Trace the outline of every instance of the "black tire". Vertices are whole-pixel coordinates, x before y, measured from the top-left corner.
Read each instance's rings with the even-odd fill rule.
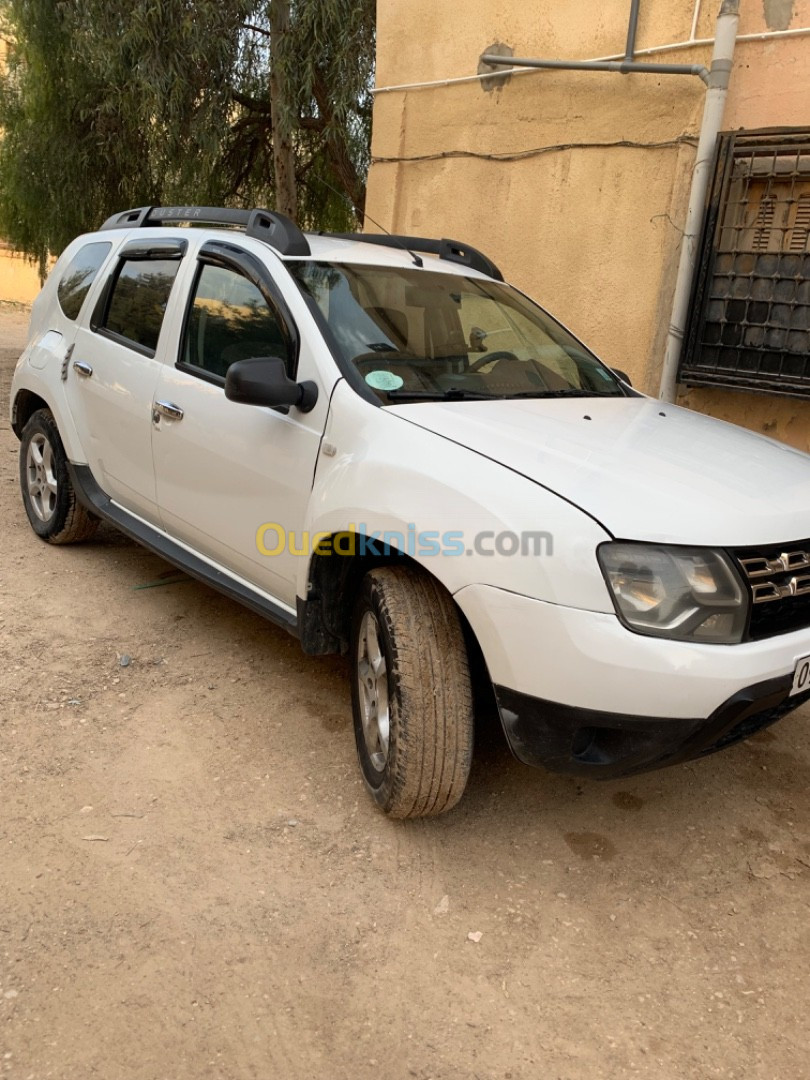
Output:
[[[471,767],[474,735],[474,711],[468,660],[460,619],[451,597],[437,581],[410,567],[396,566],[370,571],[363,580],[354,609],[351,644],[353,713],[357,750],[366,787],[377,805],[393,818],[433,817],[454,807],[463,794]],[[367,738],[363,723],[370,705],[378,707],[387,691],[388,752],[378,736]],[[386,668],[379,678],[380,695],[365,678],[372,678],[365,628],[374,633]],[[361,673],[369,695],[361,685]]]
[[[23,502],[31,527],[38,536],[52,544],[69,544],[88,540],[95,532],[100,521],[79,502],[69,476],[64,448],[53,416],[49,410],[43,409],[33,414],[23,429],[20,448],[20,485]],[[50,479],[50,486],[44,494],[43,481]]]

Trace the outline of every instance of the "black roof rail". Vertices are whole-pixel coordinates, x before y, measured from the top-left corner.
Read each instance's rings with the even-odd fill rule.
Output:
[[[410,250],[439,256],[443,260],[457,263],[485,274],[499,281],[504,281],[503,274],[495,263],[476,248],[458,241],[447,239],[438,240],[404,235],[347,233],[325,233],[321,235],[368,243],[405,250]]]
[[[244,227],[246,235],[263,241],[283,255],[292,256],[308,256],[312,253],[305,235],[291,219],[282,214],[262,208],[250,210],[215,207],[188,206],[180,207],[161,207],[147,206],[118,213],[107,219],[101,227],[101,231],[126,228],[136,228],[185,223],[216,224]]]

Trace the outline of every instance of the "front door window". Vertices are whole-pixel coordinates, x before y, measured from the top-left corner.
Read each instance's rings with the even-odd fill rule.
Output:
[[[279,314],[255,285],[236,271],[212,264],[201,264],[181,349],[180,366],[223,381],[230,365],[236,361],[258,357],[282,357],[290,367],[293,349],[290,335]]]

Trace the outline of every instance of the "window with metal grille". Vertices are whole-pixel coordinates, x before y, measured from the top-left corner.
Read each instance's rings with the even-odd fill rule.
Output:
[[[689,385],[720,386],[810,398],[810,131],[777,131],[722,134],[719,141],[716,170],[710,194],[679,379]]]

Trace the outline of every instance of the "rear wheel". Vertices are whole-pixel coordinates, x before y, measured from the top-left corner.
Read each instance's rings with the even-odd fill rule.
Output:
[[[365,576],[355,607],[352,629],[352,686],[355,735],[359,759],[366,786],[378,806],[392,817],[409,818],[438,815],[454,807],[462,795],[469,775],[473,748],[474,714],[467,653],[459,617],[450,595],[432,578],[404,565],[375,570]]]
[[[65,544],[79,542],[90,538],[98,527],[99,519],[87,511],[77,499],[67,468],[67,459],[55,421],[49,409],[41,409],[32,415],[22,433],[20,449],[20,483],[23,502],[31,526],[40,537],[53,544]]]

